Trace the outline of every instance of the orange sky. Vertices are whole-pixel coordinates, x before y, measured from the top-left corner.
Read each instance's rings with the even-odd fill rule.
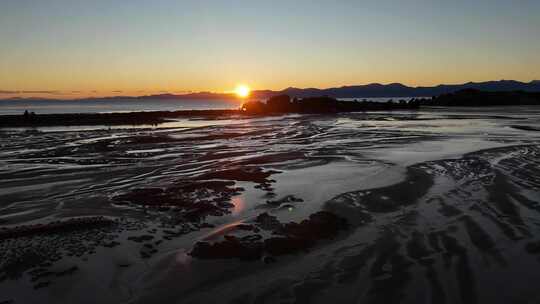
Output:
[[[76,98],[93,96],[138,95],[200,91],[231,92],[239,83],[248,85],[253,89],[283,89],[290,86],[324,88],[356,84],[401,82],[409,86],[446,84],[505,79],[528,81],[540,78],[540,32],[540,1],[522,1],[519,6],[504,0],[457,1],[452,2],[411,0],[405,5],[402,1],[280,1],[270,3],[233,0],[229,2],[207,3],[189,0],[183,1],[161,0],[130,4],[100,0],[92,1],[55,0],[50,2],[2,1],[0,7],[0,97],[31,97]]]

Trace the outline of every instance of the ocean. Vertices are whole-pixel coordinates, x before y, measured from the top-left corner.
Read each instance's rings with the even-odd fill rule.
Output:
[[[54,114],[77,113],[102,113],[123,112],[146,111],[165,111],[188,110],[221,109],[234,109],[241,105],[239,102],[232,100],[188,100],[184,99],[178,100],[148,99],[140,100],[125,98],[127,99],[116,99],[112,100],[102,99],[76,100],[41,100],[37,99],[27,100],[0,100],[0,115],[12,115],[23,114],[25,110],[39,114]]]

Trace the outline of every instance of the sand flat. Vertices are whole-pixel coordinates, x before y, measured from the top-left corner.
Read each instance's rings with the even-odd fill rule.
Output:
[[[343,303],[511,303],[540,298],[540,294],[530,282],[540,279],[535,269],[540,265],[540,162],[540,109],[513,107],[469,111],[442,108],[386,113],[354,113],[334,115],[288,115],[265,118],[222,119],[214,125],[211,120],[148,128],[78,129],[1,130],[0,189],[0,301],[12,300],[18,303],[137,303],[157,302],[184,303]],[[226,254],[216,255],[212,248],[227,248]],[[347,222],[346,229],[335,223]]]

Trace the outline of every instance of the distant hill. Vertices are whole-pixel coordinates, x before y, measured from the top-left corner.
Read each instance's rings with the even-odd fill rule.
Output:
[[[498,91],[513,91],[540,92],[540,81],[536,80],[528,83],[510,80],[500,80],[502,81],[474,82],[469,82],[464,84],[450,85],[441,85],[430,87],[410,87],[399,83],[385,84],[387,85],[377,83],[364,85],[348,86],[324,89],[310,88],[303,89],[297,88],[290,88],[280,91],[256,91],[252,93],[256,96],[265,97],[284,94],[294,97],[306,97],[327,96],[337,98],[358,98],[381,97],[428,97],[451,93],[466,89],[474,89],[491,92]]]
[[[464,84],[448,85],[440,85],[429,87],[410,87],[400,83],[382,84],[376,83],[364,85],[346,86],[325,89],[311,88],[298,88],[290,87],[280,91],[266,90],[258,90],[252,91],[251,96],[254,99],[264,99],[283,94],[298,98],[311,97],[327,96],[335,98],[355,98],[386,97],[390,98],[399,97],[428,97],[451,93],[466,89],[474,89],[491,92],[498,91],[513,91],[540,92],[540,80],[535,80],[527,83],[511,80],[499,80],[501,81],[473,82],[469,82]],[[168,94],[144,96],[137,98],[182,99],[235,99],[234,94],[222,94],[207,92],[201,92],[182,95],[174,95]]]
[[[336,98],[356,98],[385,97],[389,98],[404,97],[429,97],[452,93],[466,89],[474,89],[488,92],[509,91],[540,92],[540,80],[534,80],[528,83],[511,80],[502,80],[498,81],[476,82],[470,82],[462,84],[450,85],[441,84],[436,86],[416,87],[410,87],[399,83],[383,84],[375,83],[364,85],[344,86],[340,87],[323,89],[313,88],[298,88],[290,87],[280,91],[266,90],[256,90],[251,92],[251,99],[266,99],[274,96],[286,94],[292,97],[300,98],[326,96]],[[163,94],[139,96],[135,97],[125,96],[117,96],[113,97],[81,99],[81,101],[88,100],[144,100],[148,99],[171,100],[233,100],[238,98],[234,94],[228,93],[197,92],[199,93],[179,94]],[[23,100],[27,98],[13,98],[9,100]],[[39,98],[41,101],[46,99]]]
[[[81,99],[84,100],[89,100],[104,99],[113,100],[117,99],[128,100],[143,100],[148,99],[157,100],[155,99],[164,100],[200,100],[226,100],[237,99],[236,94],[224,93],[200,92],[196,93],[182,94],[170,94],[168,93],[162,94],[147,95],[131,97],[133,96],[118,96],[98,98],[93,98]]]

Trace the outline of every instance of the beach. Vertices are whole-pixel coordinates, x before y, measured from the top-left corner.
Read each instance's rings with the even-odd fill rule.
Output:
[[[316,303],[337,302],[387,303],[400,301],[406,303],[511,303],[540,298],[534,285],[540,256],[539,155],[540,108],[534,107],[496,107],[492,108],[426,108],[416,111],[342,113],[333,115],[299,114],[247,117],[185,117],[171,124],[109,128],[43,127],[0,131],[1,144],[0,155],[0,245],[2,256],[0,268],[1,303],[143,303],[158,301],[172,303]]]

